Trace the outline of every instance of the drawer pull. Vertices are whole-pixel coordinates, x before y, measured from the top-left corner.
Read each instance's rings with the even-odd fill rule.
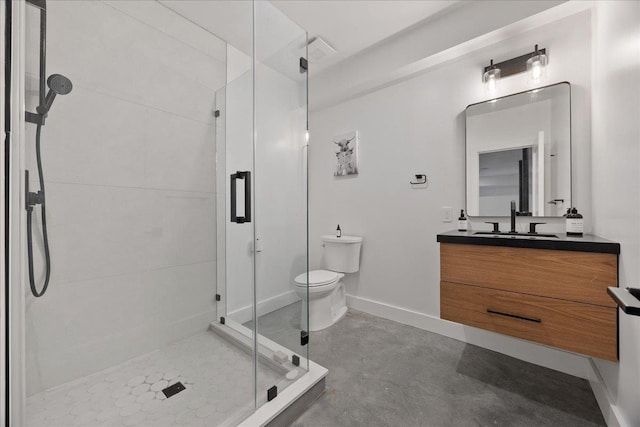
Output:
[[[494,314],[504,316],[518,319],[537,323],[541,323],[542,321],[541,319],[535,318],[531,318],[518,315],[500,312],[494,310],[488,309],[487,308],[487,313],[492,314]]]

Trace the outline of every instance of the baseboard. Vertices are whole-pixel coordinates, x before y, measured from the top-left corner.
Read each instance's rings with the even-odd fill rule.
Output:
[[[281,308],[301,300],[293,290],[292,290],[276,296],[259,301],[257,305],[257,315],[260,316],[270,313]],[[247,306],[231,311],[227,314],[229,318],[241,324],[253,320],[253,310],[251,305],[247,305]]]
[[[600,374],[599,370],[593,361],[590,362],[597,378],[594,380],[590,381],[590,384],[597,402],[599,406],[608,427],[629,427],[630,425],[625,421],[613,399]]]
[[[515,358],[589,380],[596,380],[591,363],[587,357],[518,339],[445,320],[430,315],[372,300],[351,295],[347,295],[347,303],[348,307],[384,318],[432,332],[484,348],[502,353]]]
[[[597,368],[591,358],[522,340],[440,319],[440,318],[400,307],[352,295],[347,295],[347,305],[352,308],[373,315],[435,333],[491,350],[528,362],[542,366],[588,380],[608,427],[628,427],[610,394]]]

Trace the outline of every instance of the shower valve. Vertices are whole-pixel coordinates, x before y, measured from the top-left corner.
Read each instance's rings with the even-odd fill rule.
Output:
[[[39,204],[43,204],[44,202],[44,194],[41,190],[36,193],[32,192],[28,192],[27,195],[27,204],[28,208],[32,207]]]
[[[44,203],[45,198],[44,194],[41,190],[37,192],[31,192],[29,188],[29,171],[25,169],[25,209],[29,212],[33,211],[33,206]]]

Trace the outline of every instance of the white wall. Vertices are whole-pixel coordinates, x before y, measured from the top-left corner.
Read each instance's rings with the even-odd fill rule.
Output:
[[[311,110],[327,107],[389,84],[389,81],[399,78],[405,78],[416,73],[416,65],[420,68],[421,61],[446,51],[450,48],[490,32],[501,29],[525,18],[563,3],[563,0],[522,0],[514,1],[492,0],[459,2],[451,7],[401,32],[378,43],[318,75],[312,75],[310,85],[314,90],[310,102]],[[482,66],[487,65],[489,57],[484,57]],[[533,49],[531,44],[526,51]],[[484,47],[488,43],[481,43]],[[499,62],[497,55],[495,59]]]
[[[320,266],[321,259],[320,236],[333,231],[339,222],[344,234],[363,235],[364,239],[360,273],[348,278],[348,294],[378,301],[435,316],[439,316],[439,255],[436,234],[456,227],[440,221],[440,207],[453,206],[455,212],[464,207],[464,108],[484,98],[480,69],[489,57],[506,58],[519,54],[535,42],[548,48],[551,56],[547,83],[569,80],[574,88],[573,110],[574,124],[573,132],[575,183],[575,204],[590,217],[589,134],[584,125],[589,122],[590,17],[583,12],[557,24],[547,26],[432,69],[418,77],[312,114],[310,120],[311,131],[310,156],[311,230],[310,234],[312,267]],[[361,134],[360,153],[360,175],[345,179],[333,177],[332,136],[356,129]],[[501,88],[505,94],[526,89],[526,76],[520,75],[505,79]],[[429,188],[412,189],[408,182],[414,173],[426,173],[430,182]],[[473,225],[475,230],[490,227],[476,221]]]
[[[593,99],[593,150],[592,173],[594,233],[621,243],[620,270],[620,286],[640,287],[640,173],[638,167],[640,160],[640,2],[597,2],[594,20],[594,72]],[[605,381],[611,399],[628,426],[640,426],[640,318],[619,313],[619,341],[620,363],[596,362]],[[604,414],[608,418],[613,418],[611,414]]]
[[[456,227],[440,221],[440,207],[451,206],[456,211],[464,206],[464,106],[483,99],[479,70],[492,58],[500,60],[522,54],[535,42],[548,49],[550,59],[546,84],[567,80],[572,83],[572,155],[573,203],[585,216],[585,229],[621,243],[620,284],[640,286],[639,164],[640,70],[640,12],[638,2],[598,2],[586,10],[524,33],[518,32],[506,40],[450,61],[436,61],[418,77],[312,113],[310,120],[311,268],[319,268],[322,262],[319,236],[341,225],[344,234],[364,235],[361,272],[346,277],[350,303],[355,307],[501,351],[529,361],[588,378],[593,374],[588,359],[507,337],[437,321],[439,314],[439,255],[436,234]],[[606,386],[605,391],[593,386],[609,425],[640,425],[638,385],[640,381],[640,321],[620,314],[620,362],[594,361]],[[333,178],[332,136],[353,130],[360,131],[360,175],[346,179]],[[528,89],[524,76],[504,78],[498,96]],[[414,173],[427,173],[430,187],[412,189],[407,182]],[[545,218],[544,230],[562,232],[564,223],[561,219]],[[472,229],[489,227],[475,220]],[[535,27],[535,17],[522,27]],[[361,70],[363,82],[369,73]],[[503,217],[501,227],[508,223]]]
[[[213,115],[216,89],[225,85],[225,43],[154,2],[98,2],[57,1],[48,3],[48,73],[61,73],[73,80],[73,92],[56,99],[42,134],[42,152],[46,182],[49,234],[52,262],[52,276],[48,292],[41,298],[26,297],[27,383],[29,394],[104,368],[159,347],[170,341],[206,329],[215,315],[215,127]],[[32,125],[27,125],[27,167],[31,172],[31,188],[37,188]],[[36,231],[35,247],[41,248],[41,239]]]

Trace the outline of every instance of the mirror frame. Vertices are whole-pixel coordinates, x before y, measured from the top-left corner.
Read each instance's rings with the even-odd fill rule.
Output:
[[[518,92],[470,104],[464,109],[464,162],[465,204],[464,202],[466,216],[473,218],[509,218],[509,215],[499,216],[470,215],[468,208],[468,188],[467,148],[468,133],[467,124],[467,111],[470,107],[519,95],[530,93],[555,86],[566,84],[569,90],[569,184],[570,194],[568,202],[565,202],[565,206],[572,207],[573,203],[574,182],[573,177],[573,139],[572,118],[573,114],[572,107],[572,84],[568,81],[560,81],[560,82],[533,88]],[[524,218],[562,218],[562,216],[527,216]]]

